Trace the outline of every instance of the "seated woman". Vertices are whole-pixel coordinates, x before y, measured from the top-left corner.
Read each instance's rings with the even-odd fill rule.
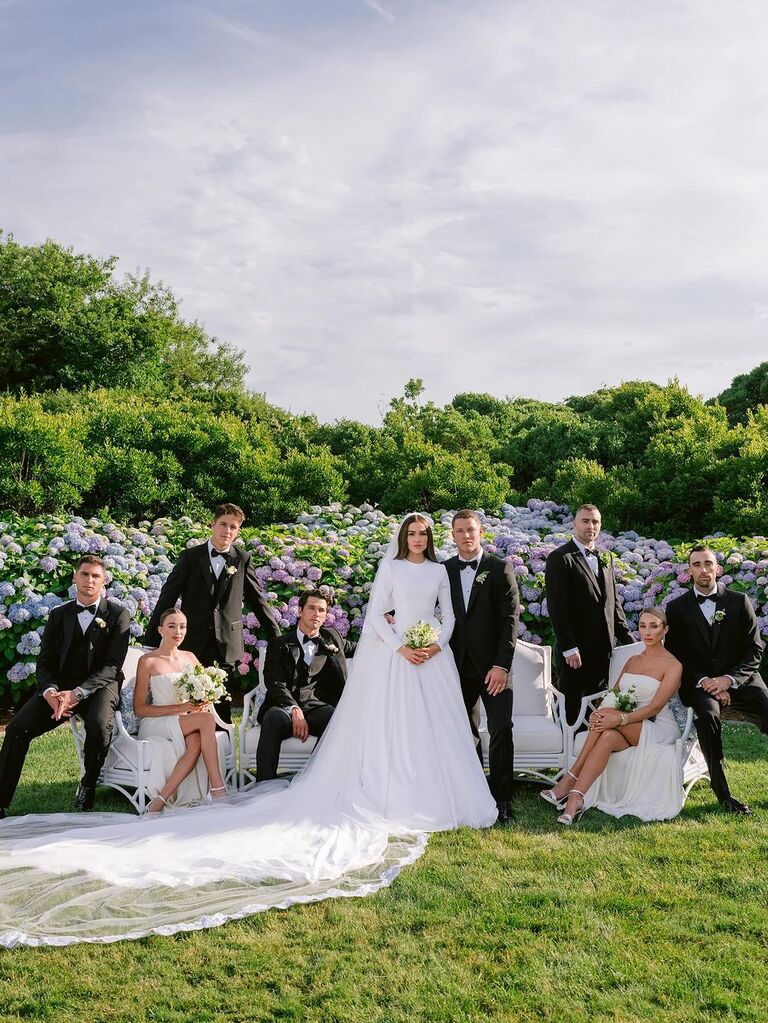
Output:
[[[545,800],[565,811],[557,819],[560,824],[572,825],[591,805],[615,817],[634,815],[645,821],[670,819],[678,815],[685,801],[676,743],[682,736],[669,704],[680,685],[682,670],[680,662],[664,649],[663,638],[667,631],[666,617],[662,609],[652,608],[641,612],[638,631],[646,650],[628,659],[614,690],[631,693],[637,705],[630,713],[607,707],[598,707],[590,718],[588,734],[578,758],[555,787],[540,793]]]
[[[182,611],[171,607],[162,614],[158,628],[161,639],[158,649],[141,657],[138,663],[134,695],[134,711],[141,719],[138,734],[139,739],[158,739],[153,744],[149,786],[157,792],[147,808],[148,813],[160,812],[169,801],[182,805],[202,801],[210,793],[213,798],[224,798],[226,794],[215,731],[215,720],[211,703],[202,705],[179,701],[175,685],[186,667],[200,663],[192,652],[178,649],[186,634],[187,620]],[[148,702],[150,691],[152,702]]]

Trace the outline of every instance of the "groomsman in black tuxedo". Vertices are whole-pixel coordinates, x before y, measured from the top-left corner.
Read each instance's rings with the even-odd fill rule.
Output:
[[[205,543],[183,550],[160,592],[143,640],[147,646],[159,646],[160,638],[157,628],[161,614],[179,600],[187,619],[187,634],[180,648],[192,651],[204,666],[211,666],[215,663],[226,670],[232,684],[236,662],[244,653],[242,616],[244,600],[273,636],[280,636],[280,629],[260,587],[249,552],[233,546],[245,518],[243,511],[235,504],[223,503],[216,507],[210,538]],[[231,720],[229,701],[222,701],[215,706],[219,715],[226,723]]]
[[[127,610],[100,595],[105,582],[103,559],[87,554],[78,561],[73,577],[77,598],[52,609],[45,627],[36,668],[37,691],[17,712],[8,724],[0,754],[0,817],[4,817],[14,795],[31,740],[55,728],[75,713],[82,718],[85,726],[84,771],[75,799],[75,811],[89,811],[93,806],[97,779],[108,751],[123,678],[122,667],[128,649],[130,617]]]
[[[758,671],[764,650],[753,606],[747,596],[717,583],[718,567],[716,555],[704,545],[696,545],[690,551],[688,561],[694,588],[667,604],[668,631],[665,646],[684,665],[679,696],[685,704],[694,708],[697,733],[709,770],[712,789],[725,812],[750,815],[749,807],[732,796],[724,772],[721,727],[721,707],[730,705],[749,718],[768,736],[768,690]]]
[[[596,506],[587,504],[579,508],[574,517],[572,539],[550,553],[545,565],[545,583],[548,612],[556,638],[556,657],[557,687],[565,695],[566,715],[569,723],[573,723],[578,715],[583,696],[607,687],[611,653],[616,643],[625,644],[634,642],[618,597],[614,575],[612,555],[596,551],[595,542],[601,527],[601,515]]]
[[[477,512],[463,508],[455,513],[452,523],[452,533],[459,553],[444,563],[450,582],[453,608],[456,621],[450,644],[459,672],[464,700],[479,754],[482,758],[474,708],[480,698],[486,710],[489,735],[489,787],[499,809],[498,825],[507,827],[512,821],[510,806],[514,783],[514,769],[512,663],[520,616],[520,603],[517,583],[509,565],[499,558],[483,552],[481,546],[481,522]]]
[[[347,676],[346,657],[353,655],[355,644],[345,641],[335,629],[323,626],[333,600],[325,592],[316,589],[304,591],[299,598],[300,614],[296,629],[283,636],[268,641],[264,671],[266,697],[256,716],[261,728],[257,753],[257,782],[276,778],[281,744],[292,736],[305,743],[309,734],[319,737],[324,733],[343,691]]]

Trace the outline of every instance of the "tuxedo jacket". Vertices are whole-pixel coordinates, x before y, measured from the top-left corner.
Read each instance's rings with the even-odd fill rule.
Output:
[[[457,555],[443,563],[449,577],[453,609],[456,620],[450,643],[459,672],[467,674],[468,665],[478,677],[484,677],[490,668],[497,665],[510,673],[520,618],[520,601],[518,587],[510,566],[498,557],[482,553],[466,608],[461,583],[461,571]]]
[[[731,675],[738,687],[760,679],[759,668],[764,648],[752,603],[745,594],[727,588],[721,583],[717,586],[716,613],[722,612],[721,620],[709,625],[699,607],[695,593],[691,590],[669,602],[666,608],[668,628],[664,646],[684,665],[680,693],[681,699],[688,705],[701,678]]]
[[[129,612],[114,601],[101,598],[93,621],[86,632],[88,676],[77,685],[89,696],[98,689],[110,685],[121,686],[123,679],[122,667],[128,650],[130,618]],[[61,689],[61,674],[76,630],[81,628],[77,615],[76,600],[52,608],[43,633],[36,669],[37,692],[41,695],[49,688]]]
[[[243,604],[247,604],[273,636],[280,636],[280,630],[259,584],[249,552],[232,546],[218,581],[211,565],[208,546],[206,542],[182,551],[160,593],[145,634],[144,640],[147,646],[159,646],[160,638],[157,628],[162,612],[174,606],[180,597],[182,609],[187,618],[187,632],[180,648],[192,651],[201,661],[215,642],[221,652],[224,663],[233,664],[243,655]]]
[[[287,634],[268,641],[263,675],[266,691],[266,697],[257,714],[257,722],[261,722],[267,710],[274,706],[289,710],[298,705],[304,712],[322,704],[330,704],[336,706],[341,696],[347,676],[346,657],[353,655],[356,644],[344,640],[335,628],[329,627],[320,627],[318,648],[305,676],[302,670],[303,650],[295,629]]]
[[[617,640],[621,643],[633,643],[634,639],[629,630],[624,612],[618,597],[614,575],[612,554],[600,552],[598,576],[594,573],[575,542],[571,540],[552,551],[547,557],[545,569],[545,584],[548,612],[554,632],[559,653],[578,647],[583,661],[609,655]]]

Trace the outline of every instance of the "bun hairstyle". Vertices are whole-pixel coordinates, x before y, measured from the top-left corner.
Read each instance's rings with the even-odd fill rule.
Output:
[[[164,624],[166,620],[170,617],[174,615],[182,615],[186,620],[186,616],[181,608],[175,607],[171,607],[162,612],[159,619],[159,624]]]
[[[665,627],[667,626],[667,617],[663,609],[659,607],[652,607],[648,608],[644,608],[640,613],[638,620],[644,614],[650,614],[658,618]]]

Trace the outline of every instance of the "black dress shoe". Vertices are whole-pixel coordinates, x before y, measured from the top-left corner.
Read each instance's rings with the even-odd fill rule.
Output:
[[[514,818],[511,810],[509,801],[505,800],[498,800],[496,804],[498,811],[498,816],[494,826],[502,828],[511,826],[514,822]]]
[[[75,796],[74,807],[74,812],[85,812],[93,809],[95,797],[95,787],[85,785],[80,782]]]
[[[4,808],[0,808],[0,820],[5,818],[6,816],[6,812]]]
[[[729,795],[720,801],[721,808],[724,812],[745,815],[754,815],[749,806]]]

